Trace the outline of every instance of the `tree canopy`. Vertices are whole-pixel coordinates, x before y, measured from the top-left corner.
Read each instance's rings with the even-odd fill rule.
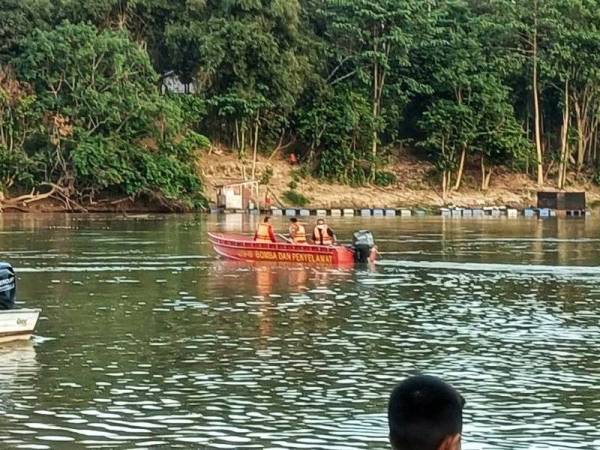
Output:
[[[419,157],[433,162],[443,192],[460,188],[465,167],[480,167],[482,189],[486,190],[496,167],[503,165],[529,173],[541,185],[555,181],[559,187],[567,186],[573,173],[595,176],[600,162],[600,6],[597,0],[97,0],[86,1],[0,0],[0,181],[3,190],[28,189],[39,183],[57,184],[71,193],[90,198],[109,192],[132,196],[149,195],[167,202],[194,203],[201,188],[195,169],[195,151],[207,143],[205,136],[246,156],[249,151],[292,150],[315,176],[351,184],[376,183],[394,179],[382,169],[399,148],[410,148]],[[160,95],[160,79],[170,73],[193,88],[185,95]]]

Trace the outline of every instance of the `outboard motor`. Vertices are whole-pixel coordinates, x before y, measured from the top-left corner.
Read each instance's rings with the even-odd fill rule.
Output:
[[[367,230],[358,230],[353,235],[353,247],[355,254],[355,262],[360,263],[367,263],[372,250],[374,248],[375,244],[373,236],[371,232]]]
[[[14,271],[11,265],[0,261],[0,310],[5,310],[14,308],[15,304],[16,288],[16,279]]]

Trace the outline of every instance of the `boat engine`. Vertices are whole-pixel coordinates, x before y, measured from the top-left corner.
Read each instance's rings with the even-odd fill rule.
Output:
[[[16,291],[16,279],[14,271],[11,265],[0,261],[0,310],[10,309],[14,308]]]
[[[353,235],[353,242],[352,246],[354,250],[355,262],[360,263],[368,263],[371,252],[375,246],[374,238],[372,233],[367,230],[358,230]]]

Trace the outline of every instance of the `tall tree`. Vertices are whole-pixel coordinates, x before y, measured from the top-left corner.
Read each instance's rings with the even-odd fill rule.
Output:
[[[200,137],[187,133],[180,109],[166,98],[160,96],[156,84],[157,77],[146,52],[129,40],[125,32],[99,31],[91,25],[75,25],[66,23],[50,31],[36,31],[22,43],[23,52],[14,62],[20,79],[28,83],[36,94],[36,109],[41,113],[43,128],[36,138],[34,150],[40,156],[42,181],[58,185],[66,195],[93,200],[98,193],[109,190],[133,196],[144,194],[152,196],[165,204],[192,201],[197,197],[200,184],[195,174],[193,152],[195,145],[204,142]]]
[[[327,79],[330,84],[345,83],[358,90],[370,91],[373,128],[371,143],[371,155],[372,165],[376,164],[381,131],[386,128],[385,101],[393,102],[402,108],[409,98],[410,90],[416,84],[409,71],[411,50],[418,40],[418,31],[426,20],[424,3],[416,0],[383,0],[378,2],[346,0],[325,0],[319,12],[323,17],[323,22],[327,24],[324,33],[330,48],[330,69]]]
[[[204,96],[212,110],[210,125],[216,130],[223,130],[225,142],[237,147],[243,155],[248,141],[256,151],[262,133],[272,137],[285,132],[286,124],[303,86],[303,80],[310,64],[297,52],[299,16],[299,3],[295,0],[290,1],[276,0],[261,2],[231,0],[226,2],[209,1],[190,12],[188,20],[181,20],[168,26],[166,37],[172,56],[174,67],[184,80],[193,80],[200,95]]]

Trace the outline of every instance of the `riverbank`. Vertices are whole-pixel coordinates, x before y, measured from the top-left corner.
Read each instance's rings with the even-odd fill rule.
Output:
[[[370,208],[417,208],[438,209],[445,206],[453,206],[467,208],[490,206],[504,206],[521,209],[536,205],[537,186],[534,180],[521,173],[516,173],[500,167],[492,178],[489,190],[483,191],[479,188],[480,179],[478,169],[467,167],[462,185],[458,191],[453,191],[443,198],[433,175],[435,167],[408,155],[397,159],[385,169],[396,176],[396,182],[388,187],[368,186],[358,187],[326,182],[309,177],[299,177],[299,167],[279,158],[258,157],[256,168],[256,179],[264,178],[264,174],[272,172],[268,185],[274,205],[282,208],[303,206],[310,209],[351,208],[355,209]],[[225,151],[203,155],[199,162],[199,169],[204,182],[206,195],[209,201],[216,201],[215,189],[217,185],[239,180],[252,174],[252,160],[242,161],[237,156]],[[568,191],[586,191],[589,206],[600,202],[600,189],[590,182],[582,181],[569,186]],[[304,205],[293,204],[285,200],[285,192],[289,191],[291,181],[296,184],[295,190],[309,201]],[[550,181],[544,190],[555,190]],[[266,191],[265,187],[261,187],[261,196]]]
[[[31,195],[20,196],[16,198],[12,198],[5,202],[0,202],[0,213],[23,214],[66,213],[120,213],[125,215],[139,213],[161,213],[186,212],[184,208],[174,209],[171,205],[161,204],[157,201],[145,198],[141,198],[133,199],[129,197],[123,198],[110,197],[98,201],[90,202],[79,202],[56,195],[46,196],[43,194],[36,194],[35,196]]]
[[[479,189],[480,175],[476,167],[467,167],[460,190],[450,192],[444,200],[440,192],[433,165],[405,154],[387,166],[385,170],[395,175],[396,180],[392,185],[385,187],[371,185],[359,187],[327,182],[303,175],[300,166],[291,164],[279,157],[258,157],[255,170],[256,179],[261,181],[260,194],[262,204],[268,196],[272,206],[280,208],[335,209],[397,209],[426,209],[438,212],[442,207],[476,208],[505,206],[511,208],[522,210],[536,205],[538,188],[534,180],[524,174],[513,172],[504,168],[498,168],[487,191]],[[185,208],[175,208],[171,205],[162,204],[155,199],[140,197],[133,199],[108,197],[92,203],[78,203],[57,195],[32,199],[25,195],[23,201],[9,204],[0,199],[0,212],[21,213],[53,213],[60,212],[83,213],[119,213],[123,214],[185,212]],[[197,163],[198,173],[202,180],[205,198],[213,205],[216,201],[216,186],[250,178],[252,173],[252,163],[251,159],[241,160],[237,155],[225,150],[213,150],[202,153]],[[570,180],[580,180],[569,185],[568,191],[585,191],[588,207],[593,208],[600,205],[600,188],[584,178],[571,173]],[[293,191],[306,199],[306,204],[296,204],[286,199],[286,192],[290,191],[290,184],[294,187]],[[545,190],[556,190],[551,180],[546,185]]]

